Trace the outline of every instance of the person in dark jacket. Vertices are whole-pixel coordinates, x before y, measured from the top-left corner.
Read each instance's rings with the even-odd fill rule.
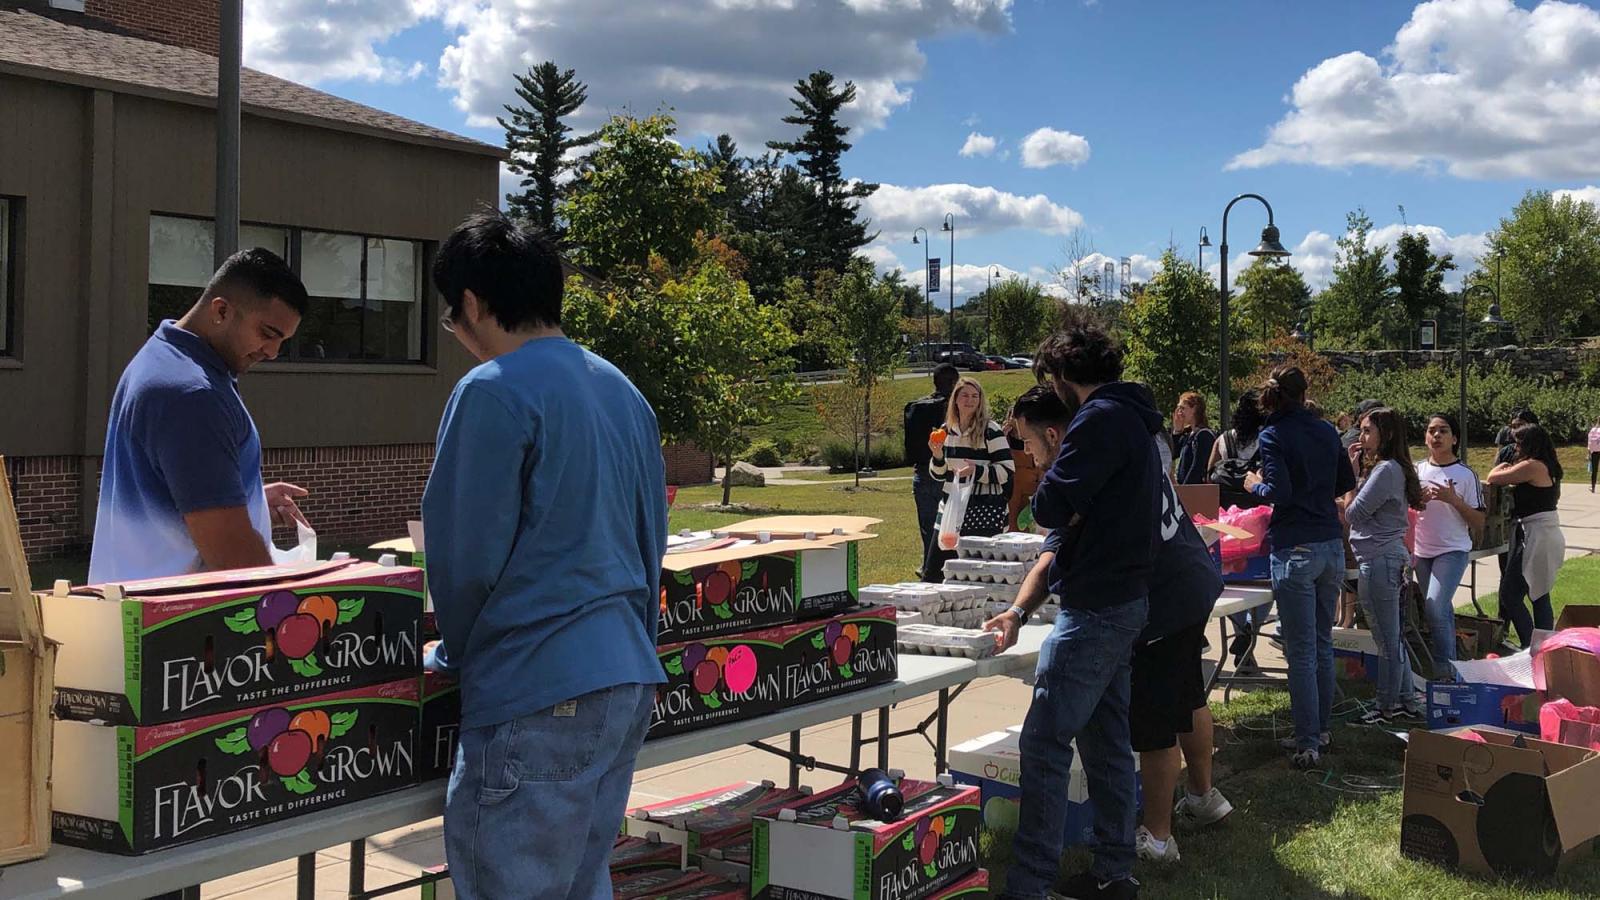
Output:
[[[944,424],[950,395],[960,377],[959,369],[945,362],[934,369],[932,375],[934,389],[931,395],[908,403],[904,408],[903,431],[905,461],[914,468],[913,492],[923,547],[922,560],[926,561],[932,544],[937,513],[944,490],[944,479],[930,476],[929,466],[932,456],[928,443],[929,434]]]
[[[1384,405],[1377,399],[1365,399],[1359,403],[1349,417],[1349,425],[1340,435],[1340,443],[1347,451],[1360,442],[1360,423],[1367,413]]]
[[[1209,426],[1205,396],[1191,390],[1181,396],[1172,416],[1173,439],[1176,461],[1174,479],[1177,484],[1205,484],[1209,472],[1208,465],[1217,435]]]
[[[1146,626],[1151,577],[1159,539],[1163,478],[1152,436],[1164,421],[1143,387],[1121,382],[1123,352],[1109,334],[1086,315],[1072,310],[1061,331],[1046,340],[1037,357],[1059,398],[1074,412],[1057,455],[1035,495],[1033,505],[1036,522],[1059,533],[1075,526],[1077,533],[1049,563],[1049,590],[1061,597],[1062,611],[1041,649],[1034,695],[1021,735],[1021,803],[1005,897],[1041,900],[1056,883],[1063,846],[1068,785],[1076,741],[1094,800],[1097,842],[1091,869],[1070,881],[1067,897],[1133,898],[1139,889],[1133,877],[1136,779],[1129,728],[1130,652]],[[987,624],[1010,647],[1031,610],[1017,606]]]
[[[1305,409],[1307,379],[1298,367],[1286,366],[1277,368],[1261,388],[1261,405],[1269,421],[1259,438],[1263,470],[1248,474],[1245,486],[1274,506],[1268,529],[1274,601],[1278,605],[1287,660],[1294,735],[1291,748],[1295,766],[1308,769],[1320,765],[1320,755],[1328,743],[1335,684],[1331,636],[1345,566],[1344,533],[1335,499],[1354,489],[1355,480],[1349,457],[1332,425]]]

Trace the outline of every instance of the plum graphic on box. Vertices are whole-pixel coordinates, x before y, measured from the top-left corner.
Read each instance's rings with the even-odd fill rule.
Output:
[[[858,556],[855,542],[790,552],[767,553],[762,545],[750,543],[692,555],[706,561],[686,568],[667,568],[662,572],[658,645],[726,635],[834,614],[855,605],[859,595]],[[678,565],[678,559],[668,554],[666,565]]]
[[[813,900],[832,897],[841,900],[922,900],[965,878],[978,867],[978,837],[981,817],[979,789],[954,785],[946,775],[938,783],[903,780],[899,786],[906,803],[901,818],[891,823],[877,821],[864,811],[860,790],[853,781],[787,808],[774,817],[756,818],[750,896],[775,900]]]
[[[419,779],[424,781],[450,776],[455,760],[461,710],[460,684],[451,676],[433,672],[425,672],[421,680],[420,715],[421,728],[418,737],[418,761]]]
[[[741,836],[749,837],[754,817],[775,813],[784,807],[804,800],[813,793],[809,788],[778,788],[772,781],[739,783],[681,798],[635,809],[629,812],[624,825],[626,834],[639,837],[658,836],[662,841],[683,845],[687,858],[699,857],[703,847],[721,844]]]
[[[77,589],[70,595],[46,595],[43,603],[46,630],[63,640],[54,703],[58,717],[130,725],[156,725],[391,681],[420,672],[419,622],[422,611],[421,570],[366,563],[330,562],[222,572]]]
[[[660,647],[657,653],[669,680],[658,688],[648,737],[655,738],[760,715],[893,680],[897,672],[895,612],[892,607],[867,607],[827,619]]]
[[[418,679],[413,678],[292,702],[153,726],[107,726],[69,721],[57,721],[54,754],[55,778],[53,828],[56,841],[95,850],[139,854],[353,802],[416,783],[415,741],[418,719]]]

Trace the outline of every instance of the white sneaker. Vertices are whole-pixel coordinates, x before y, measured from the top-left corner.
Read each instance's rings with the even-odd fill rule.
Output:
[[[1175,837],[1170,837],[1164,842],[1158,842],[1147,828],[1139,826],[1136,832],[1135,841],[1136,853],[1139,859],[1150,862],[1169,864],[1178,863],[1181,858]]]
[[[1186,790],[1175,806],[1174,817],[1185,824],[1196,827],[1208,826],[1224,820],[1235,808],[1215,787],[1200,798],[1190,794]]]

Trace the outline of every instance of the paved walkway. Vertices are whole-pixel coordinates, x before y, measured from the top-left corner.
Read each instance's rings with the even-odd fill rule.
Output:
[[[706,790],[736,781],[770,779],[783,783],[787,778],[786,764],[776,757],[745,747],[637,773],[629,806],[658,801]],[[371,838],[367,858],[368,887],[376,888],[416,877],[423,869],[443,862],[442,821],[437,819]],[[950,745],[1021,722],[1030,699],[1030,689],[1017,680],[1001,678],[976,681],[952,706],[949,730]],[[236,900],[283,900],[294,896],[295,861],[290,860],[204,885],[204,897]],[[1568,485],[1559,508],[1570,557],[1600,552],[1600,499],[1576,484]],[[805,752],[830,761],[848,760],[850,721],[845,719],[806,730]],[[318,854],[318,898],[344,898],[348,872],[348,847],[337,846]],[[932,757],[926,746],[910,739],[895,743],[892,762],[913,777],[932,778]],[[912,727],[931,712],[936,701],[931,695],[895,708],[890,719],[894,730]],[[1491,558],[1476,565],[1478,593],[1494,592],[1498,585],[1498,568]],[[1265,666],[1282,666],[1282,656],[1265,640],[1258,645],[1257,658]],[[823,772],[803,773],[803,782],[819,789],[838,782],[835,775]],[[1458,606],[1469,604],[1469,588],[1465,585],[1457,598]],[[419,898],[417,890],[391,895],[400,898]],[[1215,646],[1221,639],[1214,627],[1210,635]]]

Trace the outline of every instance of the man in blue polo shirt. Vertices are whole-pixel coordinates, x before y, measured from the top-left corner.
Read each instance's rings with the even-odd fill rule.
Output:
[[[294,500],[306,492],[290,484],[262,485],[260,438],[238,392],[237,378],[257,362],[275,358],[284,342],[294,334],[309,302],[303,284],[278,256],[260,248],[236,252],[217,270],[194,306],[181,319],[163,321],[126,368],[117,386],[110,413],[89,576],[93,583],[120,582],[271,564],[271,522],[305,521]]]

